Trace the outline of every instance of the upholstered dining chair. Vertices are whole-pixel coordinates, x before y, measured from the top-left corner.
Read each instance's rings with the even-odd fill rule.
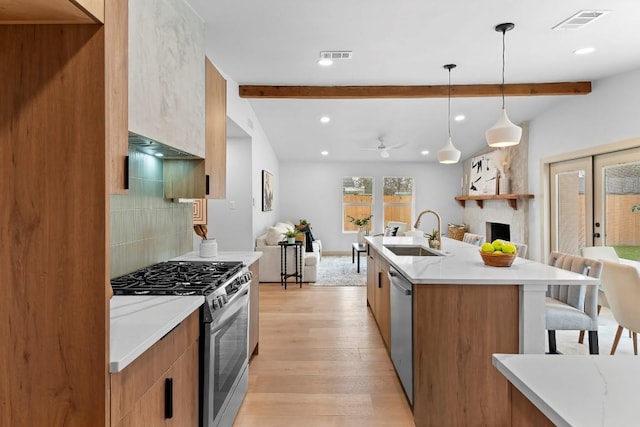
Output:
[[[477,246],[483,246],[481,245],[485,243],[486,238],[482,235],[465,232],[463,236],[463,242],[469,243],[473,244]]]
[[[640,276],[638,271],[634,266],[622,264],[614,261],[603,260],[603,266],[601,279],[613,317],[619,325],[614,340],[610,354],[614,355],[621,335],[624,328],[628,329],[632,332],[634,354],[638,356],[637,334],[640,330]]]
[[[511,241],[507,242],[512,244],[516,247],[517,251],[517,256],[521,258],[526,258],[528,247],[528,245],[523,243],[517,243]]]
[[[582,257],[599,260],[608,260],[616,262],[619,262],[620,260],[614,248],[610,246],[587,246],[580,249]],[[597,313],[600,314],[601,307],[605,307],[610,308],[603,288],[602,282],[598,289],[598,302]],[[584,340],[584,331],[581,331],[579,335],[578,341],[581,345]]]
[[[588,331],[590,354],[599,354],[598,341],[597,286],[589,285],[549,285],[545,301],[545,312],[546,328],[548,332],[549,353],[557,354],[555,330],[584,330]],[[595,260],[573,255],[556,252],[551,252],[548,261],[549,265],[595,278],[600,278],[602,270],[602,261]]]

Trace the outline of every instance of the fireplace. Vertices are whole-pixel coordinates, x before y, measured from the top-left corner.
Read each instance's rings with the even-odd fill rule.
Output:
[[[493,240],[500,239],[508,241],[511,241],[510,225],[508,224],[492,222],[486,222],[486,229],[487,241],[492,242]]]

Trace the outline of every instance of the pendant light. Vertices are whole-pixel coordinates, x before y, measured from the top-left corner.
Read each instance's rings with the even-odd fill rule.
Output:
[[[442,149],[438,153],[438,159],[440,163],[446,164],[450,164],[457,163],[459,159],[461,154],[460,150],[456,149],[452,142],[451,133],[451,69],[455,68],[457,64],[448,64],[443,66],[443,68],[447,69],[449,73],[448,90],[448,141]]]
[[[505,108],[505,47],[505,36],[506,32],[511,30],[516,26],[512,23],[504,23],[496,26],[495,31],[502,33],[502,107],[499,120],[491,128],[487,130],[485,134],[488,145],[492,147],[505,147],[519,144],[522,134],[522,128],[512,123],[507,116]]]

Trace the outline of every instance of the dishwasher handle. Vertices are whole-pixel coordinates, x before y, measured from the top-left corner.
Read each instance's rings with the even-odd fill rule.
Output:
[[[409,296],[413,294],[412,293],[411,283],[410,283],[396,271],[390,268],[387,274],[392,285],[395,287],[405,295]]]

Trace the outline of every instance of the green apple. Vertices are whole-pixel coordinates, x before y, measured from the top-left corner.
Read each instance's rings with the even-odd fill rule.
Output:
[[[500,239],[496,239],[491,243],[495,250],[497,251],[501,251],[504,245],[504,241]]]
[[[510,243],[507,243],[503,245],[503,247],[502,251],[507,254],[515,254],[517,250],[515,246],[516,245],[514,245]]]
[[[481,246],[481,250],[484,252],[493,252],[494,250],[494,248],[492,244],[488,242],[486,242]]]

